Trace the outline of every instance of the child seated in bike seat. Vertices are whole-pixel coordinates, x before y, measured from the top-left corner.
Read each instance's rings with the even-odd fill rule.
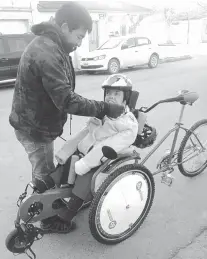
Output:
[[[75,162],[75,172],[77,176],[70,200],[66,202],[66,206],[58,215],[63,221],[63,227],[68,233],[72,228],[72,220],[90,193],[91,180],[96,169],[101,163],[101,158],[103,157],[102,148],[104,146],[111,146],[118,154],[133,144],[137,136],[138,130],[138,122],[134,115],[129,109],[128,104],[132,90],[132,84],[130,79],[123,75],[117,74],[109,77],[105,80],[102,86],[104,90],[104,98],[106,102],[120,104],[125,107],[125,112],[120,117],[113,119],[106,116],[103,118],[93,118],[89,119],[86,126],[84,135],[77,145],[78,152],[83,155],[79,160]],[[56,226],[56,223],[49,227],[51,232],[58,232],[58,229],[53,229],[53,225]],[[61,151],[56,156],[57,160],[61,158]],[[44,229],[48,227],[48,223],[42,224]],[[68,147],[71,148],[70,142]]]
[[[88,129],[88,133],[78,145],[78,151],[84,155],[80,160],[75,163],[75,172],[79,175],[83,175],[101,164],[100,160],[103,156],[102,151],[102,146],[109,146],[113,148],[117,153],[119,153],[133,144],[136,138],[138,131],[138,124],[137,120],[127,105],[129,100],[132,89],[132,84],[130,80],[125,76],[119,74],[111,76],[103,83],[102,87],[104,90],[104,98],[106,102],[118,104],[125,106],[125,111],[119,118],[115,119],[110,118],[106,116],[101,120],[96,118],[90,118],[87,124]]]

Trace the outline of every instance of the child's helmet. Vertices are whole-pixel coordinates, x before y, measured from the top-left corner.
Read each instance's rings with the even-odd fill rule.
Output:
[[[123,91],[131,91],[132,89],[132,83],[130,79],[126,76],[121,74],[115,74],[110,76],[103,82],[102,87],[104,89],[109,89],[111,88]]]
[[[122,91],[124,91],[124,100],[125,98],[127,105],[128,103],[131,95],[132,89],[132,83],[130,79],[126,76],[122,74],[115,74],[110,76],[103,82],[102,87],[104,90],[105,91],[107,89],[114,89]],[[104,98],[105,96],[106,92],[104,92]]]

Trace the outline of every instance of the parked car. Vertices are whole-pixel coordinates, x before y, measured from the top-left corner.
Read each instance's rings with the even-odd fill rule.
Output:
[[[104,71],[108,70],[109,74],[119,73],[120,69],[132,67],[142,65],[147,65],[151,68],[157,67],[159,60],[158,46],[151,43],[150,39],[146,37],[141,37],[135,36],[129,35],[131,36],[113,37],[108,40],[101,46],[97,49],[88,53],[81,58],[80,64],[82,70],[87,71],[92,73],[95,71]]]
[[[21,57],[21,55],[25,48],[34,37],[34,35],[32,34],[11,34],[7,35],[0,35],[0,86],[14,85],[16,78],[18,65]]]

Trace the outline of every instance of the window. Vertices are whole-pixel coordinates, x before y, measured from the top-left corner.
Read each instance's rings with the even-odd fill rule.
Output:
[[[23,51],[26,47],[28,44],[25,39],[21,38],[8,38],[8,43],[10,51],[10,52],[14,52]]]
[[[4,54],[4,44],[3,39],[0,39],[0,54]]]
[[[150,44],[150,41],[146,38],[137,38],[137,45],[139,46],[146,45]]]
[[[131,48],[136,46],[135,39],[133,38],[131,38],[127,40],[123,45],[126,45],[128,47],[126,48]]]
[[[99,49],[111,49],[115,48],[120,44],[121,40],[118,38],[111,38],[103,44]]]

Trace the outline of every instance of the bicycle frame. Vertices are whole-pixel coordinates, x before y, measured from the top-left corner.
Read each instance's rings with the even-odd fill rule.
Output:
[[[176,144],[178,136],[180,129],[182,129],[186,132],[190,130],[182,126],[182,120],[185,107],[185,104],[183,104],[181,108],[181,110],[178,122],[176,123],[174,128],[168,131],[168,132],[158,143],[145,157],[141,162],[140,164],[142,165],[146,164],[145,163],[152,155],[170,135],[174,132],[175,132],[171,148],[168,160],[168,165],[171,165],[171,163],[175,149]],[[152,174],[155,175],[165,171],[167,169],[165,168],[163,169],[159,169]],[[194,135],[197,139],[201,145],[202,147],[202,145],[196,135],[193,133]]]

